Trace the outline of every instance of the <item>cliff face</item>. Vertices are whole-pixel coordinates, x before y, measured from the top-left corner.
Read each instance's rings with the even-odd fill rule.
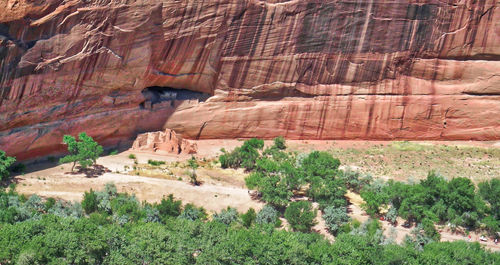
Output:
[[[290,138],[317,139],[461,139],[487,140],[500,139],[500,4],[495,0],[331,0],[181,0],[2,0],[0,4],[0,148],[22,159],[61,150],[62,134],[85,131],[104,144],[110,145],[133,139],[137,133],[171,128],[189,138],[274,137],[280,135]]]

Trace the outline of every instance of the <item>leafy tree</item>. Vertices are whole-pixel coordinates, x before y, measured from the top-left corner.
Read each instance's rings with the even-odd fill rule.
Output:
[[[195,157],[193,155],[190,160],[188,160],[189,167],[193,170],[192,171],[190,175],[190,182],[194,185],[199,185],[197,178],[196,170],[199,166]]]
[[[316,224],[315,220],[316,216],[316,210],[313,209],[311,202],[307,201],[298,201],[296,202],[292,202],[286,209],[284,215],[293,230],[303,232],[309,232],[312,227]]]
[[[331,178],[327,178],[323,179],[317,176],[315,176],[310,179],[311,183],[308,191],[308,195],[315,201],[319,203],[321,210],[328,206],[342,207],[346,205],[346,198],[345,200],[346,189],[341,180]]]
[[[370,216],[374,216],[378,214],[379,214],[380,208],[383,204],[387,203],[387,197],[385,193],[378,192],[374,190],[367,189],[363,189],[360,194],[364,201],[364,202],[361,206]]]
[[[78,162],[82,168],[86,168],[95,164],[97,159],[103,152],[103,148],[89,136],[84,132],[83,132],[78,135],[78,141],[72,136],[68,135],[64,135],[63,139],[63,143],[67,145],[68,149],[69,155],[66,156],[60,159],[60,163],[66,163],[73,162],[71,171],[73,171],[76,164]]]
[[[487,231],[489,235],[495,238],[499,238],[500,237],[498,233],[499,231],[500,233],[500,221],[491,216],[486,216],[482,221],[485,227],[486,232]]]
[[[0,151],[0,181],[6,180],[10,175],[9,168],[9,167],[15,163],[16,159],[13,157],[11,157],[7,156],[5,152],[1,150]]]
[[[340,228],[344,225],[349,222],[350,218],[347,213],[347,209],[343,207],[328,206],[330,207],[326,207],[322,216],[331,234],[336,235]]]
[[[492,214],[495,219],[500,220],[500,179],[492,179],[489,181],[482,182],[478,184],[479,189],[479,193],[484,200],[489,203],[491,211]]]
[[[289,164],[275,161],[269,158],[262,158],[256,161],[255,172],[251,173],[250,176],[245,179],[246,185],[250,188],[256,188],[262,193],[262,200],[278,207],[283,207],[287,205],[289,200],[293,194],[292,190],[296,188],[299,185],[296,180],[297,176],[295,176]]]
[[[256,213],[254,209],[252,208],[250,208],[246,213],[241,215],[242,222],[244,226],[248,228],[249,227],[255,222],[256,217]]]
[[[454,178],[449,182],[448,187],[448,192],[446,195],[445,199],[448,206],[453,209],[459,214],[464,213],[470,211],[474,211],[476,207],[475,200],[475,188],[473,183],[469,179],[465,178]]]
[[[328,178],[332,178],[337,175],[338,171],[337,170],[340,165],[340,161],[332,156],[332,155],[326,152],[312,151],[306,158],[302,160],[301,165],[302,170],[304,171],[307,179],[317,176],[323,178],[323,179]]]
[[[277,207],[285,207],[288,203],[293,194],[289,189],[287,184],[284,180],[280,175],[271,175],[271,176],[263,178],[260,182],[259,186],[259,190],[262,194],[262,200],[268,203]]]

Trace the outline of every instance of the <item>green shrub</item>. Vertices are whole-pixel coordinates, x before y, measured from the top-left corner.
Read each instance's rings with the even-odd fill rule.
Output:
[[[135,154],[130,154],[129,153],[128,158],[131,159],[135,160],[137,158]]]
[[[112,155],[117,155],[118,154],[118,150],[111,150],[109,153],[109,155],[114,156]]]
[[[173,194],[169,194],[167,198],[168,199],[162,198],[162,199],[160,203],[156,206],[161,216],[167,216],[176,217],[180,215],[181,211],[182,201],[178,200],[174,200]]]
[[[98,206],[99,202],[96,194],[91,188],[90,191],[84,193],[84,197],[81,204],[86,214],[89,214],[94,212],[98,210]]]
[[[148,162],[149,165],[154,166],[158,166],[166,164],[166,162],[164,161],[160,161],[149,159]]]
[[[54,198],[47,198],[46,202],[45,200],[45,205],[44,210],[47,211],[53,207],[55,205],[56,201]]]
[[[252,208],[250,208],[246,213],[241,215],[242,222],[244,226],[248,228],[249,227],[255,222],[256,217],[256,213],[254,209]]]
[[[281,136],[274,138],[274,147],[280,150],[285,150],[286,148],[286,144],[285,139]]]
[[[298,202],[293,202],[287,207],[285,211],[284,216],[294,231],[306,232],[310,232],[310,229],[316,224],[315,220],[316,214],[316,210],[313,210],[312,203],[308,201],[296,201]]]

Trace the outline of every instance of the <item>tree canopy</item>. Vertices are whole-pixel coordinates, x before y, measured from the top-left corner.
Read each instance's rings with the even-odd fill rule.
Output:
[[[69,155],[66,156],[60,159],[60,163],[66,163],[73,162],[72,169],[73,172],[75,166],[77,162],[80,164],[81,168],[86,168],[95,164],[96,161],[103,152],[103,147],[93,140],[93,138],[89,136],[84,132],[83,132],[78,135],[78,142],[74,137],[70,135],[63,135],[63,143],[67,145]]]
[[[2,150],[0,150],[0,181],[7,179],[10,175],[9,168],[10,167],[14,164],[16,160],[14,157],[10,157],[6,155],[6,153]]]

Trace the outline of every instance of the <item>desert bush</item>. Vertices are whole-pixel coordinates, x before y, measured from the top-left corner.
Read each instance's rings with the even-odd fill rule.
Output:
[[[238,214],[238,212],[233,208],[229,207],[226,209],[224,209],[219,213],[214,214],[213,219],[215,221],[221,222],[222,223],[228,225],[237,220]]]
[[[269,205],[265,205],[259,212],[256,216],[256,218],[255,222],[258,224],[273,224],[273,225],[277,223],[279,219],[279,212]]]
[[[347,213],[347,209],[343,207],[328,206],[330,207],[326,207],[322,216],[331,234],[336,235],[339,230],[341,227],[349,222],[350,218]]]
[[[364,187],[369,185],[373,182],[373,178],[372,176],[367,174],[365,175],[358,171],[355,171],[349,168],[339,174],[339,178],[342,179],[345,184],[347,189],[354,191],[359,193],[363,188]]]
[[[179,219],[183,219],[192,221],[199,220],[204,220],[207,218],[207,214],[204,208],[200,207],[199,208],[195,206],[192,204],[186,204],[183,211],[182,212],[178,217]]]
[[[397,209],[393,206],[391,204],[391,206],[387,212],[385,216],[386,219],[390,222],[394,224],[395,222],[396,224],[398,214]]]

